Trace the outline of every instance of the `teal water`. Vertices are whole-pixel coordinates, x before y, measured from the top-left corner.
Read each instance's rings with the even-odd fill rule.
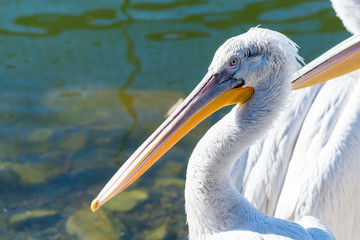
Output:
[[[258,25],[285,33],[300,46],[300,53],[308,62],[349,36],[327,0],[311,1],[268,1],[264,0],[250,1],[193,0],[119,1],[22,0],[16,1],[0,0],[0,239],[186,239],[187,233],[183,194],[184,180],[187,160],[195,144],[207,128],[220,117],[221,113],[211,117],[182,140],[124,194],[117,197],[102,209],[95,213],[90,212],[90,203],[113,174],[129,156],[162,121],[167,110],[181,97],[186,96],[204,75],[217,47],[229,37],[245,32],[250,28]]]

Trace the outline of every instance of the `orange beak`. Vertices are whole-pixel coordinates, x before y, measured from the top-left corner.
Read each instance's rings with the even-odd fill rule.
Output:
[[[165,153],[184,136],[192,129],[211,114],[224,106],[236,104],[242,104],[248,100],[253,94],[254,90],[250,87],[244,88],[234,85],[234,79],[230,79],[223,81],[219,75],[208,73],[195,89],[184,101],[147,140],[139,147],[110,180],[92,203],[90,208],[94,211],[110,199],[123,190],[138,178]]]
[[[360,68],[360,35],[355,35],[342,42],[331,49],[322,55],[305,66],[299,71],[299,75],[292,81],[293,87],[292,89],[295,90],[318,84],[346,74],[356,70]]]

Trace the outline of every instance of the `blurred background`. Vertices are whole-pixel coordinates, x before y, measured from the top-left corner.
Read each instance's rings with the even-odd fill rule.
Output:
[[[75,0],[0,0],[0,239],[109,239],[187,239],[187,231],[183,193],[187,161],[195,144],[206,130],[224,113],[218,113],[203,123],[182,140],[143,176],[124,193],[119,195],[95,213],[90,211],[90,203],[109,179],[127,158],[164,119],[167,111],[178,99],[187,95],[203,77],[215,51],[227,38],[240,34],[257,25],[284,33],[300,46],[300,53],[307,63],[349,36],[327,0],[255,0],[229,1],[217,0]]]

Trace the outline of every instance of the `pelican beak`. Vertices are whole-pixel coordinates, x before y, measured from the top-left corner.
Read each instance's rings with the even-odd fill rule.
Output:
[[[164,154],[185,135],[198,124],[214,112],[225,106],[235,104],[243,104],[253,95],[254,89],[250,87],[245,88],[237,84],[233,78],[226,79],[219,74],[213,74],[209,72],[192,92],[184,101],[164,122],[133,154],[123,165],[110,180],[91,204],[91,209],[94,211],[110,199],[123,190],[138,178]]]
[[[319,57],[300,69],[299,73],[296,77],[292,82],[293,86],[293,90],[299,89],[318,84],[354,71],[360,68],[360,33],[347,39],[334,47]]]

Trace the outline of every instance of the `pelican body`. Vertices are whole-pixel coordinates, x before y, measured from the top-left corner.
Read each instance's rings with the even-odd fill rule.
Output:
[[[295,45],[284,36],[268,30],[258,29],[252,29],[247,33],[228,40],[217,52],[209,69],[212,72],[221,72],[227,69],[226,65],[234,55],[239,57],[241,64],[234,78],[239,79],[244,79],[244,86],[253,88],[254,92],[250,99],[244,104],[235,106],[231,112],[214,125],[198,143],[189,161],[187,172],[185,191],[186,210],[189,228],[189,239],[313,239],[310,232],[297,223],[266,216],[251,205],[234,187],[231,182],[230,175],[231,168],[239,153],[243,151],[265,133],[283,106],[291,87],[289,79],[299,66],[298,62],[300,58],[297,54]],[[316,229],[324,235],[331,236],[331,232],[319,222],[321,227]]]
[[[299,67],[302,60],[297,53],[297,46],[285,36],[277,32],[259,28],[253,28],[246,33],[227,40],[217,51],[205,77],[187,98],[169,117],[134,153],[110,180],[92,203],[91,207],[93,211],[131,184],[178,141],[200,122],[215,111],[226,105],[235,105],[231,112],[212,127],[198,143],[189,161],[186,179],[185,194],[186,209],[190,239],[336,239],[331,231],[318,219],[308,216],[304,217],[297,223],[268,216],[258,210],[243,197],[232,183],[230,176],[231,169],[238,156],[268,131],[279,113],[289,101],[288,97],[291,87],[290,80]],[[330,67],[320,68],[329,61],[322,61],[293,82],[293,87],[303,87],[312,85],[317,75],[326,73]],[[344,48],[341,44],[336,53],[329,57],[335,61],[344,58]],[[344,47],[351,50],[350,57],[359,51],[354,42]],[[306,77],[315,72],[314,76]],[[330,79],[325,77],[321,81]]]
[[[268,215],[284,219],[299,221],[303,216],[312,215],[322,220],[333,232],[338,239],[347,240],[360,239],[360,136],[360,71],[351,72],[357,69],[360,62],[358,54],[360,46],[360,0],[332,0],[333,7],[347,29],[354,35],[303,68],[295,79],[300,80],[294,88],[299,88],[303,81],[307,84],[307,79],[312,78],[311,84],[323,82],[321,77],[338,77],[331,81],[309,88],[293,91],[291,95],[291,104],[282,110],[272,128],[262,140],[258,141],[241,154],[233,167],[231,178],[239,191],[248,200],[258,209]],[[342,76],[339,67],[343,70],[350,67],[349,74]],[[342,51],[345,58],[331,57]],[[344,47],[348,44],[354,47]]]

